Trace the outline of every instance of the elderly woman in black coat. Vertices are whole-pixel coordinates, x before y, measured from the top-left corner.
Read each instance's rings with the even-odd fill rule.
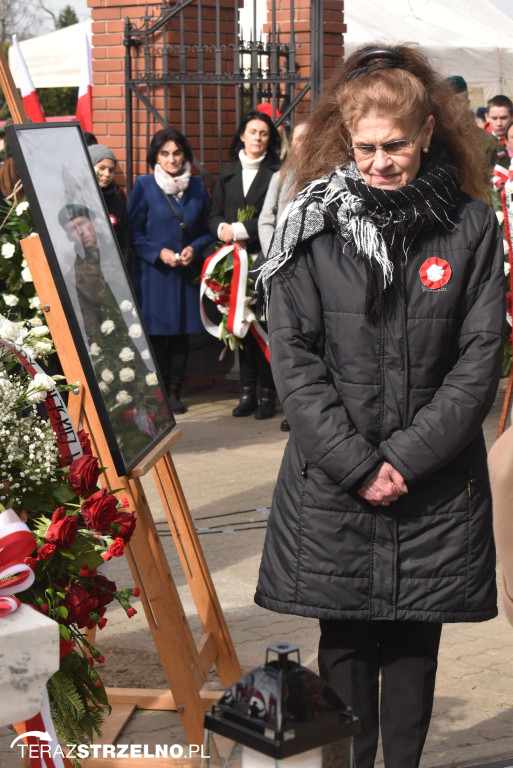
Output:
[[[208,222],[212,235],[225,243],[236,243],[246,250],[254,263],[261,250],[258,232],[258,220],[272,176],[280,166],[278,153],[280,144],[279,135],[270,117],[266,114],[255,110],[247,113],[240,123],[230,148],[231,162],[224,167],[212,193],[212,209]],[[269,363],[252,335],[247,333],[239,354],[241,391],[239,403],[233,411],[233,416],[246,416],[254,413],[256,419],[270,419],[275,413],[275,388]],[[251,214],[241,221],[243,211],[249,209]]]
[[[374,767],[380,723],[386,768],[418,767],[430,720],[442,623],[492,619],[496,614],[495,559],[486,454],[481,425],[493,401],[501,369],[504,289],[502,240],[493,211],[481,200],[489,180],[472,115],[455,104],[449,89],[418,50],[404,45],[382,50],[369,45],[350,56],[328,84],[309,121],[302,143],[317,149],[291,165],[299,192],[286,209],[261,275],[268,291],[271,360],[276,385],[291,431],[273,499],[256,596],[257,603],[271,610],[320,618],[319,670],[363,722],[356,744],[357,768]]]

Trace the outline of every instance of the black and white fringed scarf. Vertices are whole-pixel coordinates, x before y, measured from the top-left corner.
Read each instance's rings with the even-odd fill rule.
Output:
[[[366,316],[375,323],[384,309],[384,295],[387,287],[393,283],[394,259],[400,258],[407,260],[416,239],[430,229],[439,228],[449,231],[455,230],[457,210],[462,196],[455,169],[449,162],[444,149],[432,147],[435,151],[428,156],[423,156],[419,174],[413,182],[396,190],[385,190],[372,187],[364,182],[355,162],[307,185],[287,206],[276,229],[268,256],[260,270],[259,280],[267,297],[270,279],[292,256],[296,247],[316,234],[327,231],[337,231],[366,260],[368,279],[366,303]]]

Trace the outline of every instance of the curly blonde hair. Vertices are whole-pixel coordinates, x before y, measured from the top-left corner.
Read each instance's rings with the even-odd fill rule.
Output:
[[[425,55],[416,47],[409,45],[390,46],[379,42],[362,46],[344,61],[328,81],[308,120],[302,139],[300,152],[292,150],[287,160],[285,171],[293,173],[295,194],[308,183],[351,161],[347,148],[351,143],[351,126],[362,117],[374,112],[393,116],[399,123],[414,118],[419,124],[432,114],[435,120],[433,140],[444,147],[457,171],[459,182],[463,190],[471,196],[487,200],[490,181],[490,172],[474,118],[470,112],[455,96],[454,90],[432,66]],[[358,60],[362,53],[376,48],[386,48],[402,54],[403,60],[400,68],[379,68],[362,73],[347,82],[347,76],[359,67]]]

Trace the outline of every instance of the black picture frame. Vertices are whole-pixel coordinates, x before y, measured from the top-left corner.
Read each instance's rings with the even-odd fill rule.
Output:
[[[112,227],[81,130],[78,122],[7,125],[6,135],[59,296],[63,306],[93,401],[101,421],[107,443],[118,475],[127,475],[150,450],[176,425],[151,348],[141,315]]]

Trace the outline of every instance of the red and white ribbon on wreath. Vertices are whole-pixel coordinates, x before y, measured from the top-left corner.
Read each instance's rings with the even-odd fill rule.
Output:
[[[233,252],[233,276],[230,288],[230,295],[228,308],[227,331],[242,340],[249,331],[255,338],[263,353],[269,362],[268,335],[252,313],[248,313],[246,290],[249,264],[247,251],[233,244],[227,244],[206,259],[203,265],[201,277],[200,296],[200,315],[206,331],[217,338],[221,337],[221,323],[216,324],[209,319],[205,311],[203,300],[207,287],[207,282],[217,264]]]
[[[34,583],[35,575],[31,567],[23,562],[24,558],[29,556],[35,549],[37,545],[36,540],[26,524],[22,522],[12,508],[0,513],[0,618],[16,610],[20,606],[20,601],[12,595],[27,589]]]
[[[509,171],[499,164],[496,164],[493,169],[492,174],[492,183],[497,189],[501,189],[505,183],[509,178]]]
[[[57,438],[57,444],[63,466],[69,464],[72,460],[83,456],[83,451],[77,434],[69,415],[65,404],[58,390],[56,386],[46,394],[45,405],[48,412],[49,418]],[[33,379],[38,374],[44,374],[43,370],[35,360],[24,349],[13,342],[0,337],[0,343],[9,349],[18,359]]]
[[[63,751],[59,744],[51,716],[48,693],[45,685],[43,693],[42,707],[39,713],[23,722],[13,725],[18,733],[23,728],[20,734],[28,748],[31,768],[54,768],[64,768],[64,762],[62,757]]]

